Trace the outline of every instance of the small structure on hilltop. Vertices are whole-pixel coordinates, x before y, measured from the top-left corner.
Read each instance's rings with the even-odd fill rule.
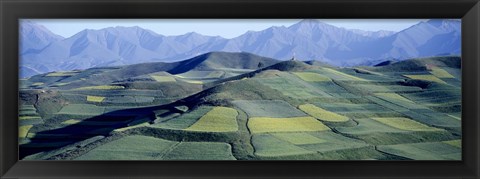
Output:
[[[290,61],[296,61],[295,54],[295,53],[294,51],[292,58],[291,57]]]

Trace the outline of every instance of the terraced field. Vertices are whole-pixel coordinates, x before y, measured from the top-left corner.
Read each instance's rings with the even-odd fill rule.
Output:
[[[371,157],[376,157],[381,156],[366,144],[361,141],[349,138],[330,132],[301,132],[299,133],[270,133],[254,135],[252,141],[256,150],[255,153],[261,159],[285,159],[289,160],[296,159],[330,159],[334,158],[338,160],[354,158],[359,159],[365,159]]]
[[[71,71],[47,73],[20,80],[19,140],[20,146],[20,158],[27,160],[460,160],[462,143],[461,118],[461,74],[459,57],[441,57],[407,60],[382,66],[342,68],[319,65],[315,66],[299,61],[279,61],[262,57],[220,52],[175,63],[152,63],[113,67],[103,67]]]
[[[237,130],[238,130],[236,119],[238,113],[235,109],[223,107],[215,107],[210,111],[203,116],[195,123],[186,129],[187,130],[193,131],[216,132],[233,132]]]
[[[308,131],[325,131],[330,129],[319,121],[311,117],[304,117],[282,118],[258,117],[254,117],[249,119],[248,126],[252,134],[260,133],[277,132],[287,132]]]
[[[237,100],[231,102],[241,109],[246,112],[249,117],[295,117],[306,116],[306,114],[284,101],[278,100]]]
[[[231,146],[225,143],[205,142],[179,142],[160,139],[152,137],[132,135],[113,141],[94,149],[74,160],[163,160],[202,160],[200,159],[209,160],[235,160],[231,152]]]
[[[445,142],[433,142],[429,143],[422,143],[404,144],[392,145],[380,146],[377,148],[381,151],[385,152],[404,157],[415,160],[457,160],[461,158],[461,149],[457,146],[451,145]]]
[[[300,109],[313,117],[324,121],[335,122],[344,122],[348,121],[348,117],[343,116],[323,109],[311,104],[303,104],[305,105],[300,105],[299,108]]]

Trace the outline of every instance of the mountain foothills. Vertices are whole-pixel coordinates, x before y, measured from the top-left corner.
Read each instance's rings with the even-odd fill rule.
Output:
[[[317,61],[277,60],[248,53],[210,52],[181,61],[171,62],[153,62],[120,66],[91,68],[83,70],[58,71],[41,74],[20,80],[19,141],[20,159],[27,160],[461,160],[461,58],[457,56],[444,56],[410,59],[395,62],[389,61],[372,66],[338,68]]]
[[[235,38],[228,39],[217,36],[205,36],[194,32],[176,36],[166,36],[138,27],[113,27],[97,30],[86,29],[68,38],[64,38],[54,34],[42,26],[27,20],[20,22],[20,41],[21,77],[28,77],[38,74],[55,71],[62,71],[105,66],[115,66],[149,62],[174,62],[190,58],[213,51],[238,52],[247,52],[267,57],[283,60],[289,59],[293,54],[300,59],[320,61],[336,66],[344,66],[373,65],[386,60],[392,60],[396,61],[416,57],[424,57],[442,55],[459,55],[461,51],[461,35],[460,31],[461,21],[457,20],[434,19],[425,22],[421,22],[399,32],[381,31],[374,32],[341,28],[330,25],[317,20],[303,20],[288,27],[271,27],[261,31],[249,31]]]

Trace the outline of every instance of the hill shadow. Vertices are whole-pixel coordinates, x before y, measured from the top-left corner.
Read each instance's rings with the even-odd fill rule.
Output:
[[[53,150],[77,143],[96,136],[108,136],[116,129],[130,126],[129,124],[135,125],[138,122],[148,122],[152,123],[157,117],[154,111],[167,108],[168,112],[158,115],[158,117],[166,116],[175,113],[181,112],[180,110],[175,108],[174,106],[178,105],[176,101],[165,105],[145,107],[117,110],[95,116],[79,121],[79,122],[55,129],[36,132],[30,139],[29,137],[30,142],[19,145],[19,159],[21,160],[27,156],[34,154]]]

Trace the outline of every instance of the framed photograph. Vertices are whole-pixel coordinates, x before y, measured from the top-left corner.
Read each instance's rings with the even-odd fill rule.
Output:
[[[459,1],[301,1],[176,1],[20,1],[2,1],[1,8],[1,116],[1,176],[7,178],[93,178],[97,177],[160,178],[299,178],[475,178],[479,178],[479,81],[480,5],[477,0]]]

